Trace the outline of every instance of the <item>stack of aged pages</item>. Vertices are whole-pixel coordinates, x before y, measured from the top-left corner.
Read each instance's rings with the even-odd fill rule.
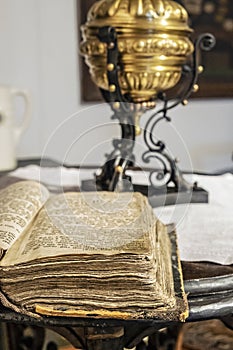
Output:
[[[0,264],[0,281],[3,304],[19,307],[22,312],[31,311],[47,315],[133,319],[138,318],[183,319],[187,316],[186,302],[182,287],[182,279],[179,262],[177,255],[174,234],[168,235],[166,226],[156,219],[145,197],[137,193],[120,193],[98,192],[64,193],[51,196],[43,185],[32,181],[21,181],[0,191],[0,246],[3,252]]]

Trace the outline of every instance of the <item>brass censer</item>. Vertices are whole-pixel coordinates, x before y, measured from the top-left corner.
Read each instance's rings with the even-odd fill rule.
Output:
[[[149,195],[152,206],[175,203],[179,193],[180,202],[193,201],[207,201],[207,193],[195,185],[189,184],[185,181],[176,163],[167,152],[165,144],[155,139],[154,128],[161,119],[170,120],[166,112],[181,103],[185,105],[191,93],[198,90],[197,79],[203,69],[198,62],[198,53],[200,49],[208,51],[215,45],[215,38],[209,33],[203,34],[193,43],[190,38],[193,31],[189,26],[187,12],[178,2],[169,0],[100,0],[95,2],[88,12],[87,22],[81,27],[83,40],[80,47],[81,51],[89,68],[92,79],[99,88],[105,100],[109,103],[114,114],[113,118],[118,119],[122,130],[122,139],[113,141],[114,149],[92,183],[88,181],[83,183],[83,189],[93,189],[93,185],[99,190],[115,190],[118,185],[123,183],[121,190],[127,191],[127,181],[122,182],[123,178],[132,181],[126,174],[127,169],[135,164],[133,152],[135,137],[141,133],[139,122],[142,115],[149,109],[155,108],[157,100],[162,101],[164,107],[149,118],[144,131],[144,140],[148,149],[143,155],[143,161],[148,164],[152,158],[161,161],[162,169],[150,169],[150,186],[135,185],[133,189]],[[169,96],[169,90],[180,85],[175,92],[175,96]]]

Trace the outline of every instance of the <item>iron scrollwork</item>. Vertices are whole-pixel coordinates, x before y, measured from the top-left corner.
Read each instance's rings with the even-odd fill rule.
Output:
[[[133,103],[129,96],[122,95],[120,85],[118,80],[119,60],[119,55],[116,30],[112,27],[102,27],[99,32],[99,40],[107,45],[107,75],[109,86],[109,91],[100,89],[104,98],[110,105],[114,113],[111,119],[117,119],[121,127],[122,135],[121,140],[113,140],[114,150],[107,157],[107,161],[96,176],[96,181],[97,189],[114,191],[122,179],[132,180],[125,173],[128,167],[134,164],[134,157],[133,152],[136,134],[135,121],[137,113],[141,115],[148,110],[148,105]],[[157,160],[162,166],[160,169],[153,169],[150,173],[150,189],[166,191],[169,184],[173,184],[172,188],[177,192],[181,191],[192,192],[195,188],[196,184],[189,184],[184,178],[177,165],[177,161],[171,157],[167,150],[164,142],[156,139],[156,134],[155,129],[161,121],[171,122],[168,112],[180,104],[186,105],[189,96],[198,88],[197,81],[202,68],[199,66],[198,59],[200,50],[208,51],[212,49],[215,44],[215,39],[212,34],[206,33],[199,36],[195,43],[195,47],[190,64],[185,64],[182,70],[182,74],[186,84],[180,83],[181,86],[175,97],[168,97],[165,92],[157,94],[159,99],[163,104],[163,107],[157,112],[151,115],[145,126],[144,133],[144,140],[147,148],[142,157],[143,162],[148,164],[153,159]],[[127,186],[122,190],[130,190]]]
[[[157,96],[163,103],[163,108],[151,115],[145,126],[144,133],[144,140],[148,150],[144,152],[142,158],[145,163],[149,163],[154,158],[159,161],[162,166],[161,170],[156,169],[150,172],[150,183],[155,188],[167,187],[169,183],[173,183],[177,191],[188,191],[193,190],[193,185],[186,182],[177,166],[177,161],[171,157],[168,153],[164,142],[156,139],[156,134],[155,129],[161,121],[170,122],[172,121],[167,112],[181,104],[185,105],[193,92],[198,89],[197,83],[199,74],[202,72],[202,67],[199,65],[198,58],[200,50],[209,51],[215,46],[215,38],[211,33],[206,33],[199,36],[195,43],[195,47],[191,63],[183,66],[182,74],[185,80],[190,81],[188,85],[183,88],[183,83],[180,91],[175,97],[169,98],[167,97],[166,93],[161,93]]]

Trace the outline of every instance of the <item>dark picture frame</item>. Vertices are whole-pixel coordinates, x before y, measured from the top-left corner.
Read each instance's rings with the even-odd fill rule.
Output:
[[[233,0],[182,0],[177,2],[182,3],[189,13],[190,19],[190,26],[194,29],[193,40],[200,34],[207,32],[214,34],[216,38],[216,47],[210,52],[202,53],[201,63],[204,67],[204,73],[200,75],[199,82],[200,88],[198,92],[192,95],[192,97],[203,98],[228,98],[233,97]],[[100,101],[102,98],[98,89],[91,79],[88,68],[85,63],[83,58],[81,58],[80,71],[81,69],[81,98],[82,102],[89,102]],[[88,10],[96,0],[78,0],[78,28],[81,41],[80,25],[85,23]]]

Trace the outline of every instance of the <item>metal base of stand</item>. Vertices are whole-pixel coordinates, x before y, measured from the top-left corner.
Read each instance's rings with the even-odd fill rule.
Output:
[[[208,192],[203,189],[204,188],[194,186],[193,190],[187,191],[178,191],[173,187],[168,187],[159,189],[155,189],[154,187],[145,185],[133,184],[133,188],[134,192],[139,192],[148,197],[149,202],[153,208],[164,206],[179,204],[194,203],[208,203]],[[89,192],[90,191],[97,191],[96,183],[94,179],[89,179],[91,180],[86,180],[82,181],[81,190]]]
[[[178,191],[173,187],[168,187],[164,189],[159,190],[152,187],[153,186],[134,185],[134,191],[139,192],[147,196],[151,205],[153,208],[161,206],[165,206],[178,204],[195,203],[208,203],[208,192],[203,189],[199,187],[195,187],[190,191],[183,191],[185,190]]]

